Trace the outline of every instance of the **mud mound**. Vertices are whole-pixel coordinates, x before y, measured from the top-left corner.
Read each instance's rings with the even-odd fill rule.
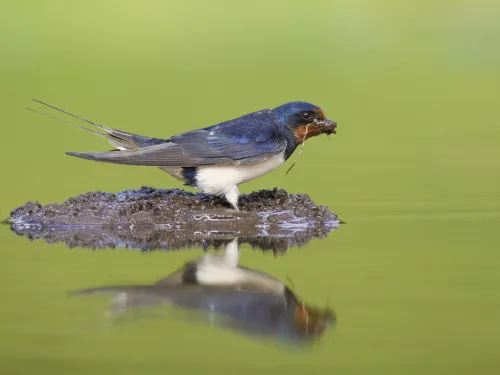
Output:
[[[91,192],[70,198],[62,203],[51,203],[43,205],[37,202],[30,202],[11,211],[11,216],[7,221],[14,232],[32,239],[44,238],[49,243],[64,242],[69,246],[97,248],[123,247],[138,248],[143,250],[160,249],[179,249],[184,247],[214,245],[237,236],[241,241],[266,250],[284,251],[287,247],[304,244],[313,238],[322,238],[337,227],[341,220],[326,207],[316,205],[309,196],[302,194],[289,194],[283,190],[262,190],[241,196],[239,202],[240,211],[233,210],[223,198],[201,193],[191,193],[179,189],[165,190],[144,187],[136,190],[127,190],[119,193]]]

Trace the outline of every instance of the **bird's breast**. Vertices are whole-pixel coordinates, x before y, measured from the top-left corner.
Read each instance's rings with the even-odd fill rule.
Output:
[[[198,167],[196,174],[196,186],[207,193],[214,194],[220,194],[225,192],[232,186],[255,179],[279,167],[285,160],[283,152],[260,163],[249,165],[228,165],[208,166]]]

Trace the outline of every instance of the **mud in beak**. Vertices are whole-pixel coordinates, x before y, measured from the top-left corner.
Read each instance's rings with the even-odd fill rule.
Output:
[[[319,123],[321,127],[321,132],[325,134],[336,134],[336,130],[337,124],[335,121],[328,119],[325,120],[317,123]]]

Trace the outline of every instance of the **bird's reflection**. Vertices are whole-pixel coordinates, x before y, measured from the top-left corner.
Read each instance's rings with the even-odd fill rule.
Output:
[[[266,337],[289,343],[311,343],[321,337],[327,328],[335,322],[334,312],[328,308],[321,309],[312,307],[299,299],[291,289],[278,279],[259,271],[238,265],[238,239],[234,238],[227,245],[223,255],[209,253],[201,258],[187,262],[180,269],[151,285],[127,285],[105,286],[76,291],[69,294],[76,296],[108,293],[112,296],[110,311],[114,316],[143,307],[169,306],[178,309],[184,318],[195,318],[213,326],[233,331],[254,337]]]

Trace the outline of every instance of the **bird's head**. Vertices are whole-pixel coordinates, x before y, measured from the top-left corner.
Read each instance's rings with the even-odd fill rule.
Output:
[[[323,134],[331,134],[336,132],[337,123],[334,121],[327,118],[325,112],[319,107],[309,103],[297,101],[288,103],[275,108],[272,111],[278,125],[283,126],[289,129],[297,140],[297,143],[301,143],[311,137]]]

